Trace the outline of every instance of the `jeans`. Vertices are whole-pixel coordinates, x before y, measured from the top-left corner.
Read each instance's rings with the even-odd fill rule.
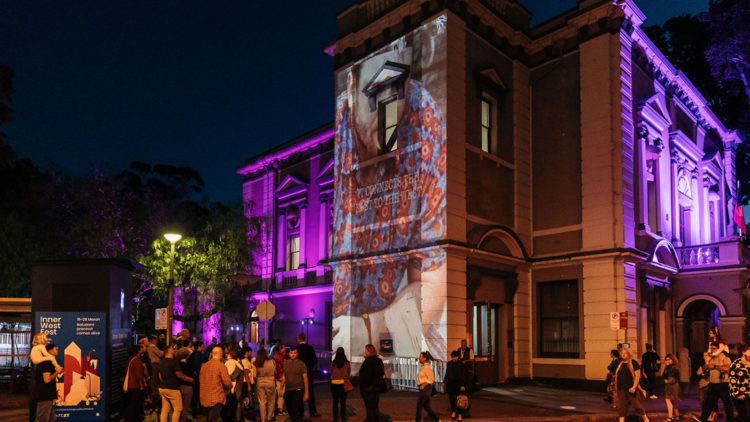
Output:
[[[144,391],[140,389],[130,389],[125,394],[124,422],[140,422],[144,419],[141,416],[144,400]]]
[[[346,409],[346,403],[347,393],[344,388],[344,384],[331,384],[331,390],[333,401],[333,420],[338,422],[339,418],[339,404],[340,402],[341,417],[345,422],[347,418]]]
[[[279,412],[283,411],[284,404],[285,384],[281,382],[281,379],[276,379],[275,384],[276,382],[276,393],[277,401],[276,406]]]
[[[726,421],[734,421],[734,408],[730,396],[728,383],[723,382],[721,383],[709,383],[705,402],[701,412],[700,421],[707,422],[713,408],[718,404],[720,398],[724,406]]]
[[[222,412],[223,406],[222,402],[208,408],[206,408],[207,418],[207,422],[217,422],[220,420],[220,416]]]
[[[180,387],[181,397],[182,395],[183,410],[180,417],[180,422],[186,422],[190,404],[191,404],[193,393],[193,387],[188,385],[181,385]]]
[[[750,411],[750,398],[739,399],[732,396],[732,401],[738,413],[734,420],[736,422],[746,422],[750,421],[750,417],[749,413]]]
[[[379,398],[380,394],[379,391],[375,391],[375,388],[370,387],[365,391],[360,391],[362,397],[366,408],[366,422],[380,422],[379,413]]]
[[[56,417],[55,413],[53,409],[53,400],[48,400],[46,401],[41,401],[37,402],[36,407],[36,417],[35,422],[56,422]]]
[[[416,414],[415,422],[422,422],[422,409],[424,409],[435,421],[439,421],[440,419],[435,413],[432,409],[430,404],[430,400],[432,389],[432,385],[425,385],[419,392]]]
[[[463,409],[459,409],[457,405],[457,399],[458,395],[464,394],[465,395],[467,391],[461,391],[461,384],[447,384],[446,387],[448,393],[451,411],[456,413],[457,416],[460,415],[462,416]]]
[[[284,396],[284,398],[287,404],[287,409],[291,422],[297,422],[301,421],[304,415],[299,412],[300,407],[303,407],[304,389],[303,387],[302,389],[286,390]]]
[[[260,415],[261,421],[265,421],[273,417],[274,417],[276,390],[274,377],[262,377],[257,379],[257,388],[260,410]]]
[[[160,418],[160,422],[169,422],[169,413],[171,409],[173,411],[171,422],[179,422],[182,411],[182,396],[180,390],[167,389],[159,388],[159,392],[162,398],[162,408]]]

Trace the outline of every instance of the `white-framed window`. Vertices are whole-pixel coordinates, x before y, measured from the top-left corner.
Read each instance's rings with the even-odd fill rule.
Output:
[[[482,151],[490,153],[490,149],[492,137],[492,121],[491,117],[492,109],[492,105],[488,99],[484,98],[481,101],[481,147]]]
[[[334,232],[333,225],[334,224],[330,223],[328,229],[328,258],[332,257],[333,253]]]
[[[385,154],[395,150],[398,148],[398,144],[396,130],[398,121],[397,112],[397,102],[396,98],[393,98],[382,103],[380,108],[381,112],[379,117],[380,125],[380,134],[381,154]]]
[[[299,234],[294,234],[289,236],[288,248],[287,263],[287,270],[294,270],[299,268],[300,244],[300,238]]]

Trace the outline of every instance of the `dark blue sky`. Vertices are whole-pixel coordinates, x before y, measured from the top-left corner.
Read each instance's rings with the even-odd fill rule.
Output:
[[[234,171],[250,157],[333,119],[333,85],[332,58],[323,53],[323,46],[336,37],[335,15],[349,5],[353,0],[293,1],[36,1],[0,0],[0,59],[15,70],[13,107],[16,121],[4,129],[10,136],[9,142],[21,157],[30,157],[43,169],[51,165],[76,174],[84,174],[100,162],[119,172],[135,160],[192,167],[199,170],[206,183],[205,193],[213,200],[227,201],[241,199],[241,179]],[[660,23],[672,16],[705,11],[709,0],[641,0],[639,5],[649,17],[646,24]],[[576,0],[522,0],[523,4],[533,11],[535,24],[574,6]]]

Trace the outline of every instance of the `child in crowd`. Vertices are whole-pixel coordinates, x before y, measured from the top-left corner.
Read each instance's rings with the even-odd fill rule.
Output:
[[[45,345],[50,341],[45,333],[39,333],[34,336],[32,343],[32,348],[30,353],[30,357],[32,362],[37,365],[45,361],[49,361],[53,364],[56,369],[61,367],[57,363],[55,357],[49,354],[46,350]]]

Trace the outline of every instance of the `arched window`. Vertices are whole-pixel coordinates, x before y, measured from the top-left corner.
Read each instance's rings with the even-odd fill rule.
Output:
[[[256,310],[253,310],[249,319],[250,324],[249,343],[259,343],[259,318]]]

